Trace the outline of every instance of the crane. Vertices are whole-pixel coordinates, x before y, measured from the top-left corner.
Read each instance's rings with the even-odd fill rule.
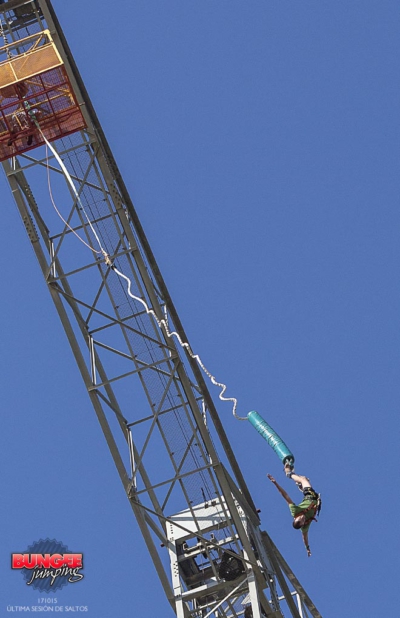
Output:
[[[172,611],[179,618],[240,617],[321,617],[319,612],[266,531],[262,530],[258,513],[207,386],[206,379],[192,351],[178,315],[50,0],[2,0],[0,4],[1,34],[5,43],[0,50],[0,159],[28,237],[59,316],[130,505]],[[37,197],[38,170],[45,169],[53,210]]]

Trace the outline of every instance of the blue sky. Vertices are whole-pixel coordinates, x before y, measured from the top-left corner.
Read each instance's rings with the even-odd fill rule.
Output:
[[[276,429],[295,453],[298,471],[309,476],[324,498],[321,518],[309,533],[313,556],[308,560],[298,534],[291,528],[288,508],[265,476],[272,472],[295,498],[301,496],[282,475],[280,461],[253,429],[233,419],[228,404],[217,407],[266,528],[324,617],[396,616],[398,542],[396,477],[399,427],[400,314],[399,269],[399,4],[391,0],[249,0],[141,0],[117,2],[53,0],[55,8],[193,348],[239,402],[239,414],[256,408]],[[1,572],[0,615],[6,615],[6,605],[34,604],[37,595],[9,568],[9,556],[41,538],[57,538],[74,551],[85,552],[86,581],[62,590],[63,602],[88,606],[90,617],[172,616],[119,480],[4,177],[2,186],[2,306],[1,371],[2,379],[0,455],[3,503],[0,566]]]

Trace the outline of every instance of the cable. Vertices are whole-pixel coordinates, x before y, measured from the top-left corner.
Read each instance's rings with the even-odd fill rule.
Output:
[[[205,366],[202,361],[199,355],[193,353],[188,342],[183,342],[179,334],[175,331],[170,331],[166,319],[159,319],[153,309],[150,309],[145,301],[131,293],[131,282],[129,278],[118,270],[113,264],[111,268],[116,274],[127,282],[127,291],[129,296],[133,299],[141,303],[145,309],[147,314],[152,315],[156,321],[160,329],[164,328],[166,335],[170,338],[175,337],[178,341],[181,347],[186,349],[189,354],[198,364],[214,385],[221,388],[219,399],[222,401],[229,401],[233,402],[233,415],[239,420],[247,420],[247,417],[239,417],[236,413],[237,403],[237,399],[232,397],[228,398],[223,396],[227,388],[225,384],[218,382]]]
[[[57,207],[53,196],[50,178],[50,174],[48,152],[48,146],[46,142],[46,162],[47,172],[48,186],[50,198],[53,206],[56,212],[60,218],[66,226],[87,248],[91,249],[94,253],[101,254],[102,251],[97,250],[86,242],[69,224],[63,217]]]
[[[105,251],[80,199],[78,192],[68,171],[58,153],[52,146],[43,133],[35,117],[32,114],[32,119],[39,131],[46,145],[46,154],[48,147],[52,151],[68,183],[71,187],[78,203],[100,248],[100,251],[96,250],[86,243],[69,225],[60,214],[54,203],[51,191],[49,172],[48,159],[47,160],[48,181],[50,190],[51,199],[57,213],[65,224],[71,229],[80,241],[96,253],[101,253],[105,260],[106,265],[110,267],[120,278],[125,280],[127,284],[127,294],[134,300],[141,303],[148,315],[152,315],[157,323],[159,328],[164,331],[168,338],[176,338],[179,343],[197,363],[210,380],[213,385],[220,388],[219,399],[226,402],[232,402],[232,412],[234,417],[239,420],[247,420],[247,417],[239,417],[236,412],[238,402],[236,398],[232,397],[224,397],[227,386],[217,380],[205,366],[202,361],[199,355],[193,353],[188,342],[184,342],[176,331],[170,331],[167,319],[159,319],[154,310],[150,308],[145,301],[131,292],[131,287],[132,283],[130,279],[116,268],[107,252]]]
[[[107,253],[103,248],[97,233],[92,223],[89,218],[83,205],[78,192],[70,175],[61,158],[57,152],[52,146],[43,133],[35,116],[34,116],[27,107],[27,110],[32,120],[38,129],[46,145],[46,149],[49,148],[52,152],[60,166],[69,185],[70,185],[78,203],[98,244],[100,248],[100,251],[96,250],[87,244],[65,221],[61,216],[61,218],[66,225],[74,232],[78,239],[95,252],[104,256],[107,265],[111,265],[110,259]],[[55,211],[59,214],[57,207]],[[49,177],[49,169],[48,171],[48,179]],[[47,169],[48,167],[48,160],[47,162]]]

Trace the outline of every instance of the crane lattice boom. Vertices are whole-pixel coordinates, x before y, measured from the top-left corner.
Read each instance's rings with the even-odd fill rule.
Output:
[[[229,618],[242,617],[321,616],[266,532],[262,531],[254,504],[197,363],[128,292],[126,284],[111,268],[112,264],[129,279],[133,293],[186,342],[186,337],[139,220],[49,0],[11,0],[0,4],[5,43],[0,53],[0,159],[43,275],[62,323],[127,496],[170,605],[178,618],[218,616]],[[54,209],[37,188],[49,184]],[[62,171],[53,152],[43,144],[48,140],[66,167]]]

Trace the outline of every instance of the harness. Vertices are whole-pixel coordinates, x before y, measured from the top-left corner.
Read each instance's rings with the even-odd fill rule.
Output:
[[[303,514],[313,509],[314,511],[313,517],[308,520],[311,524],[311,521],[318,521],[315,517],[316,515],[319,516],[322,504],[321,494],[316,492],[312,487],[306,487],[303,491],[302,483],[296,482],[298,489],[303,493],[304,499],[309,499],[312,501],[309,506],[302,510],[302,514]],[[293,468],[289,469],[291,470],[286,471],[286,477],[291,478],[294,473]]]
[[[314,521],[318,522],[317,521],[316,517],[318,509],[317,504],[317,503],[312,502],[307,508],[303,509],[300,515],[304,515],[305,516],[307,512],[313,510],[312,516],[305,520],[305,524],[303,525],[307,525]]]
[[[302,510],[302,515],[312,510],[314,511],[313,516],[307,521],[317,521],[316,516],[319,516],[322,504],[321,495],[317,493],[311,488],[306,488],[303,493],[305,499],[310,499],[311,501],[309,506]]]

